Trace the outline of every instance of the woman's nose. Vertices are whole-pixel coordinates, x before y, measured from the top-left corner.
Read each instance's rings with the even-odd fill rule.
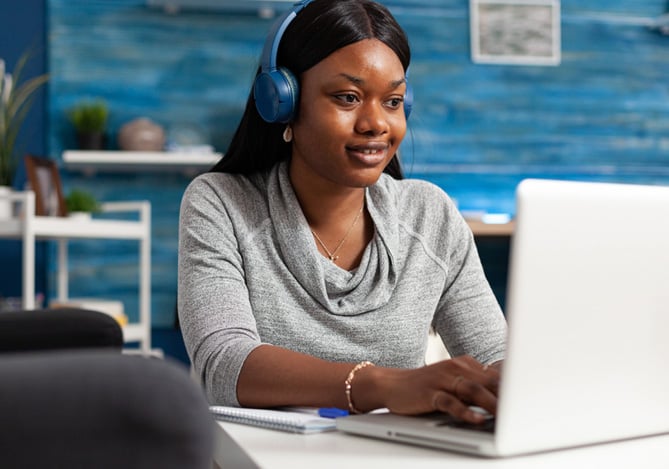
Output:
[[[381,135],[389,131],[389,125],[386,112],[381,103],[367,102],[360,107],[360,111],[356,123],[356,131],[362,134]]]

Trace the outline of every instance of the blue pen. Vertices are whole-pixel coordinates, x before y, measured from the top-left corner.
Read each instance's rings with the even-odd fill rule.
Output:
[[[331,407],[329,408],[319,408],[318,413],[320,417],[331,418],[335,418],[347,416],[350,414],[347,410]]]

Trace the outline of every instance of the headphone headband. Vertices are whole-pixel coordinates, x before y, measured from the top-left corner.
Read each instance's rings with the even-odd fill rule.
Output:
[[[277,63],[278,50],[282,36],[290,23],[305,6],[314,0],[303,0],[294,4],[293,8],[275,21],[267,36],[264,46],[261,58],[261,70],[265,72],[277,69]]]

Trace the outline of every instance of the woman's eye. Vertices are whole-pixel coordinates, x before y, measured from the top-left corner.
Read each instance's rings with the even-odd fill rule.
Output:
[[[352,104],[358,102],[358,99],[356,95],[349,93],[347,94],[343,94],[335,95],[335,98],[348,104]]]
[[[403,98],[397,97],[395,98],[393,98],[387,101],[388,106],[392,108],[393,109],[399,108],[402,104],[403,100]]]

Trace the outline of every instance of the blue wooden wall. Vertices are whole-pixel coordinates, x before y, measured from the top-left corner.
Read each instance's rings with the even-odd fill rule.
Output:
[[[514,186],[526,176],[669,184],[669,36],[663,36],[648,26],[666,10],[665,0],[562,0],[562,63],[555,67],[479,65],[470,62],[468,0],[390,0],[386,2],[408,33],[414,51],[410,77],[416,92],[410,130],[402,150],[407,175],[435,181],[457,199],[462,209],[514,213]],[[48,0],[48,39],[50,80],[48,153],[58,159],[63,149],[74,147],[74,135],[65,117],[66,110],[81,99],[101,96],[111,105],[111,148],[116,130],[126,121],[144,115],[163,125],[174,140],[187,133],[223,152],[241,114],[269,22],[252,11],[184,12],[173,15],[147,6],[144,0]],[[179,198],[189,179],[181,174],[97,174],[95,178],[64,172],[65,188],[88,186],[103,200],[151,200],[153,204],[153,322],[158,325],[171,324],[176,298],[176,236]],[[118,245],[111,249],[98,243],[76,243],[71,253],[86,260],[73,266],[74,294],[121,297],[133,310],[135,247]]]
[[[47,71],[45,21],[43,0],[25,0],[20,2],[0,1],[0,58],[4,59],[7,72],[13,72],[16,64],[22,54],[29,50],[33,55],[24,72],[24,77],[37,76]],[[46,94],[43,88],[38,91],[27,115],[15,145],[19,155],[25,152],[43,155],[46,151]],[[0,297],[20,298],[22,291],[21,263],[22,259],[21,240],[0,240]],[[35,284],[37,292],[45,292],[47,284],[45,272],[46,259],[48,252],[44,243],[38,241],[36,253],[36,275]],[[22,187],[23,179],[22,174],[18,174],[14,184],[16,188]]]

